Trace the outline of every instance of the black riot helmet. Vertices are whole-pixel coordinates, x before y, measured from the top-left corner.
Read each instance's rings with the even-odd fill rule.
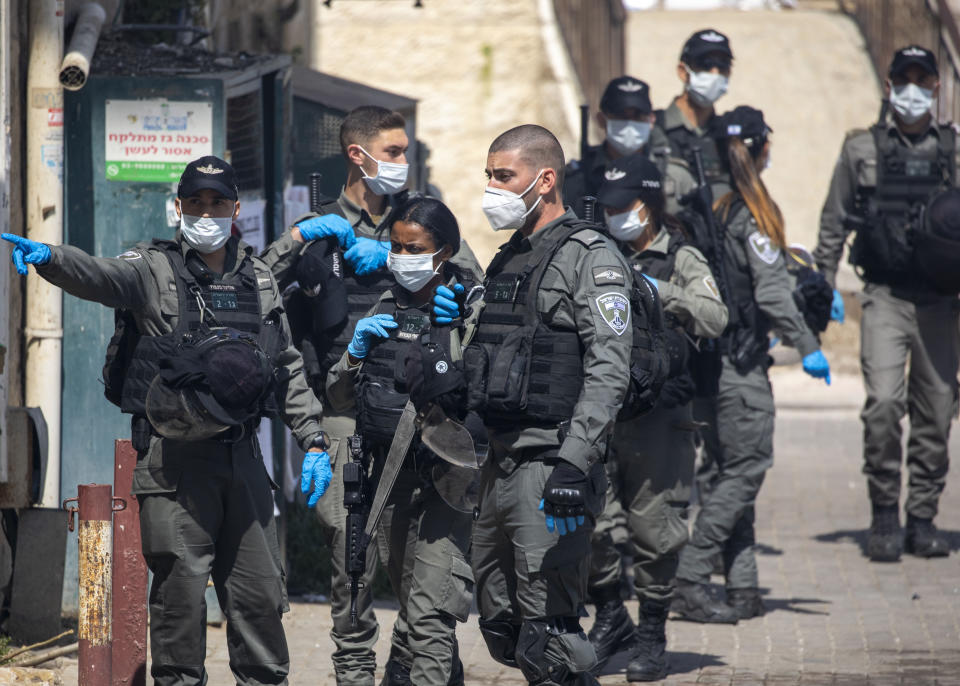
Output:
[[[259,417],[265,397],[275,389],[274,365],[251,334],[224,327],[219,327],[185,335],[175,355],[159,360],[159,372],[150,385],[146,400],[147,417],[157,433],[167,438],[188,441],[209,438],[234,426],[242,425]]]

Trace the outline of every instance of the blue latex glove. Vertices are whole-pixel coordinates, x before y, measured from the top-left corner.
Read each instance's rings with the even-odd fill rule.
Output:
[[[390,243],[363,237],[356,237],[353,246],[345,252],[344,257],[352,267],[357,276],[374,272],[386,265],[387,257],[390,250]]]
[[[305,494],[310,492],[310,486],[312,481],[315,487],[307,502],[308,507],[313,507],[324,494],[332,481],[333,475],[328,452],[306,452],[302,466],[301,481],[301,491]]]
[[[398,325],[391,314],[379,314],[360,319],[357,324],[351,341],[347,349],[352,356],[358,359],[363,359],[368,353],[375,338],[389,338],[389,329],[396,329]]]
[[[465,291],[465,287],[459,283],[454,285],[452,290],[446,286],[442,285],[438,286],[434,293],[433,302],[434,306],[433,311],[436,323],[441,324],[449,324],[455,319],[461,316],[459,305],[454,298]]]
[[[805,356],[802,361],[803,369],[806,373],[815,378],[821,378],[825,379],[827,385],[830,385],[830,370],[828,361],[819,349]]]
[[[355,244],[356,238],[353,228],[346,219],[336,214],[329,214],[303,220],[296,225],[305,241],[314,240],[331,236],[336,236],[342,249],[349,249]]]
[[[14,244],[12,254],[12,260],[19,274],[24,275],[28,274],[27,264],[42,265],[48,263],[51,258],[51,252],[48,245],[30,240],[14,234],[2,233],[0,237]]]
[[[645,274],[641,274],[653,287],[658,293],[659,291],[658,280]]]
[[[844,302],[841,294],[835,289],[833,292],[833,298],[831,306],[830,316],[831,320],[835,321],[842,324],[845,318],[845,311]]]
[[[548,532],[553,533],[556,529],[561,536],[575,531],[578,525],[582,526],[585,522],[585,516],[581,515],[575,517],[555,518],[553,515],[545,514],[545,522]],[[538,508],[541,512],[544,508],[544,500],[541,498]]]

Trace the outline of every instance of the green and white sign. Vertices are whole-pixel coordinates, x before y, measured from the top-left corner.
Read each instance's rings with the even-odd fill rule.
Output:
[[[187,163],[193,159],[212,154],[212,102],[173,101],[159,100],[106,100],[105,107],[105,175],[108,180],[130,182],[156,182],[169,183],[178,181]]]

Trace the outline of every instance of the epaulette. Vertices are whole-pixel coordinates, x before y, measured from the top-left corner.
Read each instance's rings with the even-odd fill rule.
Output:
[[[596,228],[585,228],[573,234],[570,238],[571,241],[575,241],[590,249],[592,249],[607,245],[607,237],[602,231],[601,226],[597,224]]]

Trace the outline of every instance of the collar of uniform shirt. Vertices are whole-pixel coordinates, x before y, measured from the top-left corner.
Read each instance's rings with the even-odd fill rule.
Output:
[[[385,213],[379,218],[379,222],[364,209],[360,207],[351,201],[342,190],[338,199],[338,203],[346,216],[346,218],[354,228],[367,237],[374,237],[380,227],[381,222],[389,215],[389,201],[385,208]]]
[[[919,134],[911,135],[904,134],[897,125],[892,114],[889,114],[886,122],[888,136],[892,131],[902,140],[915,144],[921,141],[931,134],[939,138],[940,134],[940,129],[934,116],[930,117],[929,127]]]
[[[641,252],[636,251],[628,244],[623,244],[629,254],[627,256],[630,258],[636,258],[650,252],[655,252],[666,255],[669,249],[670,235],[669,231],[662,227],[648,246]]]
[[[577,216],[569,206],[566,206],[564,214],[555,220],[549,223],[533,233],[527,239],[532,249],[535,248],[545,235],[553,228],[561,224],[571,220],[578,220]]]
[[[235,237],[231,237],[225,245],[226,249],[226,253],[224,263],[224,276],[232,274],[239,270],[242,260],[238,258],[238,250],[242,250],[246,256],[252,255],[253,249],[250,245]],[[180,240],[180,250],[185,260],[190,252],[197,252],[194,248],[190,247],[184,240]]]
[[[709,122],[718,115],[714,114],[708,121],[708,125],[701,129],[690,124],[685,117],[676,104],[677,96],[672,100],[670,105],[664,110],[663,123],[663,130],[668,131],[682,127],[700,136],[705,135]]]

